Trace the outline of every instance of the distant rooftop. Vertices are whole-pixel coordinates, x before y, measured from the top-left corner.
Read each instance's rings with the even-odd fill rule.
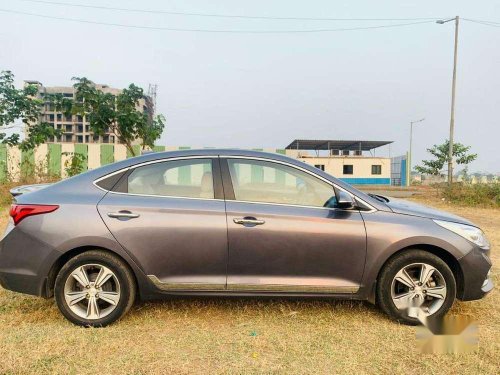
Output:
[[[351,140],[309,140],[297,139],[290,143],[285,149],[306,150],[342,150],[357,151],[355,150],[367,151],[386,145],[393,143],[393,141],[373,141]]]
[[[70,86],[52,86],[44,87],[47,89],[69,89],[73,90],[74,88],[72,85]],[[107,89],[120,90],[111,88],[108,84],[94,83],[95,87],[99,89]],[[25,84],[33,84],[37,85],[44,86],[40,81],[34,80],[24,80]]]

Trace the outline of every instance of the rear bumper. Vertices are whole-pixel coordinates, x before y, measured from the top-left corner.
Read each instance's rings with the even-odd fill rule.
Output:
[[[0,274],[0,286],[6,289],[17,292],[27,294],[39,296],[45,296],[45,279],[41,279],[38,275],[30,275],[19,273],[2,271]]]
[[[61,254],[45,243],[35,239],[16,227],[5,236],[0,242],[0,285],[4,288],[12,291],[44,297],[46,296],[46,281],[51,267]]]
[[[458,298],[464,301],[476,300],[482,298],[492,290],[494,286],[490,275],[490,271],[492,264],[489,258],[489,252],[479,248],[475,248],[473,250],[459,260],[463,276],[463,284],[459,291]]]

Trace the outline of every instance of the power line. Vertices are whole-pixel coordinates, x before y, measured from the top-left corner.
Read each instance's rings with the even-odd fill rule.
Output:
[[[497,24],[486,22],[481,21],[477,20],[464,19],[464,21],[466,21],[470,22],[487,26],[494,27],[500,27],[500,24]]]
[[[178,28],[174,28],[155,26],[136,25],[115,23],[111,23],[88,20],[45,15],[34,13],[24,12],[6,9],[0,9],[0,12],[22,15],[26,15],[35,17],[83,23],[128,28],[166,31],[187,32],[220,33],[247,34],[286,34],[309,33],[338,32],[344,31],[365,30],[400,27],[423,24],[435,22],[434,20],[384,25],[381,25],[362,27],[327,29],[314,29],[292,30],[235,30],[229,29],[225,30],[221,29],[200,29]]]
[[[478,20],[463,18],[463,20],[470,22],[471,22],[487,26],[496,27],[500,27],[500,23],[489,21]]]
[[[439,18],[387,18],[326,18],[304,17],[284,17],[262,16],[233,15],[209,13],[187,12],[180,12],[144,9],[139,9],[115,7],[96,5],[81,4],[42,0],[17,0],[20,1],[50,5],[55,5],[71,7],[85,8],[105,10],[113,10],[118,11],[139,13],[160,14],[190,16],[205,17],[228,18],[253,19],[268,20],[289,20],[312,21],[413,21],[436,20],[441,19]]]
[[[481,20],[477,19],[463,18],[464,20],[476,22],[481,22],[485,23],[494,24],[500,25],[500,21]]]

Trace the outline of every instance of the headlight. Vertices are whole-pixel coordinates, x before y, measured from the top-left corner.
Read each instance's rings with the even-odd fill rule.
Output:
[[[445,221],[437,220],[432,220],[437,224],[459,235],[480,247],[484,249],[489,249],[490,245],[484,234],[481,229],[473,226]]]

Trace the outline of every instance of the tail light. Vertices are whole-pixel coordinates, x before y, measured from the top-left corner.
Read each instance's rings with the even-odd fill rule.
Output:
[[[19,204],[12,204],[9,214],[13,219],[15,226],[25,218],[30,216],[43,214],[52,212],[58,209],[60,207],[57,205],[41,205]]]

